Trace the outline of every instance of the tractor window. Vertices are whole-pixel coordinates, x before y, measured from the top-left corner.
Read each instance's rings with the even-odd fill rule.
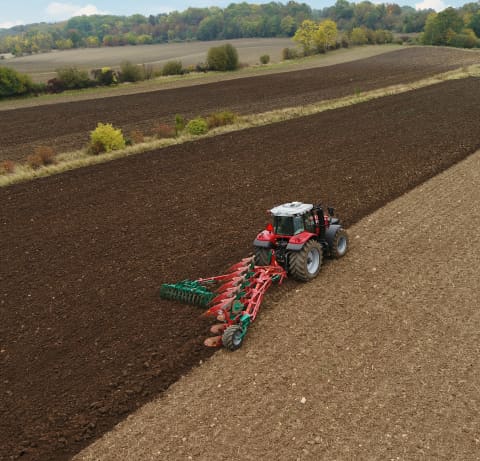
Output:
[[[292,217],[279,216],[275,216],[274,219],[274,230],[276,234],[283,235],[294,235],[294,225]]]
[[[295,235],[304,231],[304,227],[303,218],[300,216],[296,216],[293,218],[294,224],[294,235]]]
[[[304,216],[304,222],[305,228],[308,232],[315,233],[316,230],[315,221],[313,214],[308,214]]]

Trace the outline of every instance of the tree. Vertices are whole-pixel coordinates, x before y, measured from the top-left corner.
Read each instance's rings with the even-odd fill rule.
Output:
[[[335,22],[331,20],[325,20],[318,26],[317,39],[318,37],[317,46],[322,46],[326,51],[328,48],[335,47],[338,34],[337,26]]]
[[[350,41],[354,44],[359,45],[363,45],[367,43],[368,39],[366,33],[364,29],[359,27],[355,27],[352,31],[350,35]]]
[[[302,45],[305,55],[311,54],[315,49],[317,44],[316,39],[316,34],[318,29],[318,25],[314,21],[310,20],[304,20],[294,35],[293,38],[294,41]]]
[[[470,23],[469,21],[468,27],[472,29],[478,38],[480,38],[480,11],[471,16]]]
[[[463,21],[455,9],[451,8],[450,7],[438,14],[433,13],[428,16],[426,21],[424,33],[422,37],[422,43],[430,45],[448,45],[449,43],[455,35],[461,32],[464,26]]]

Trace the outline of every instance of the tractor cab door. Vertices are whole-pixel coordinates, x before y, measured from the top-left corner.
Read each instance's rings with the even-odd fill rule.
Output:
[[[317,227],[318,225],[316,221],[314,213],[310,212],[311,213],[306,213],[304,216],[304,227],[306,231],[312,233],[316,234],[317,232]]]

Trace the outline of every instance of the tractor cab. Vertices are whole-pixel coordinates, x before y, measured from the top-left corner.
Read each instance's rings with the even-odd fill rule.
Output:
[[[313,232],[315,227],[314,222],[314,216],[312,213],[313,205],[299,202],[291,202],[272,208],[270,212],[273,218],[273,231],[276,235],[289,236],[293,236],[303,232],[308,229],[308,231]]]

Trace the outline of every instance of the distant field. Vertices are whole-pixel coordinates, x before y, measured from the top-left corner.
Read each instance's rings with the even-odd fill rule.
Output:
[[[54,76],[55,70],[62,67],[73,66],[88,70],[105,66],[114,67],[119,66],[121,62],[127,60],[137,64],[150,64],[156,67],[162,67],[168,60],[181,60],[184,66],[193,65],[205,61],[209,47],[217,46],[229,42],[238,49],[240,61],[251,65],[259,63],[260,55],[268,54],[272,62],[280,62],[282,54],[282,49],[286,47],[294,47],[295,43],[289,38],[275,38],[259,39],[241,39],[225,41],[193,42],[134,46],[112,47],[58,51],[22,57],[4,61],[1,64],[15,69],[20,72],[30,74],[37,81],[45,81]]]

